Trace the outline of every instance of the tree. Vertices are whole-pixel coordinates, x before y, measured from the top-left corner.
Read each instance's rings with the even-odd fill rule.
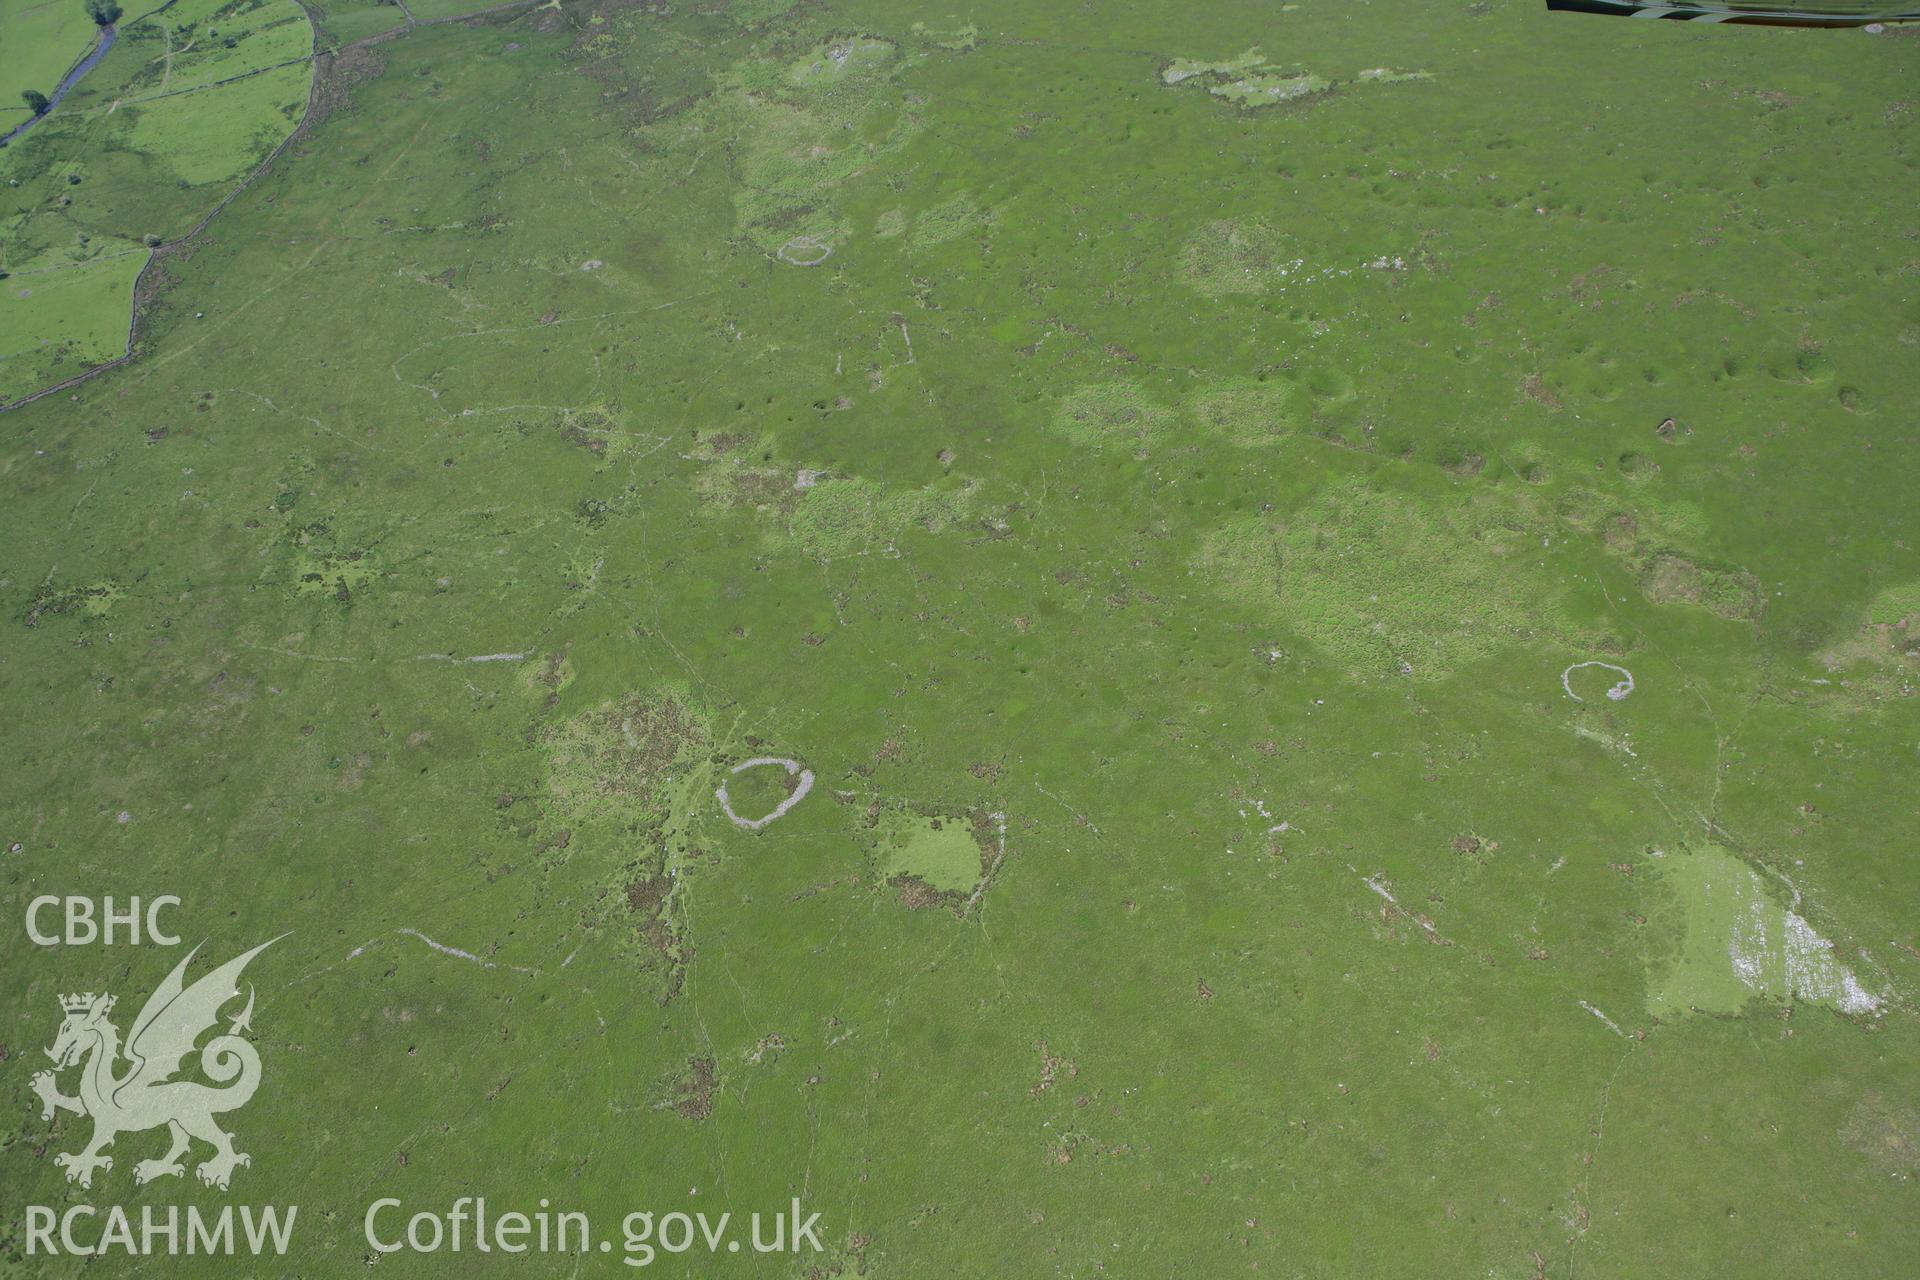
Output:
[[[37,117],[46,113],[49,109],[51,104],[46,95],[37,90],[29,89],[22,92],[22,98],[33,114]]]
[[[86,9],[97,25],[104,27],[114,24],[122,16],[122,10],[117,0],[85,0]]]

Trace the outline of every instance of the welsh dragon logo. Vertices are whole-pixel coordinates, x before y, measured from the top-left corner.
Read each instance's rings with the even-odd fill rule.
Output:
[[[239,996],[238,978],[251,960],[278,938],[251,949],[186,987],[184,976],[198,946],[180,962],[143,1005],[123,1045],[111,1017],[116,997],[92,992],[61,997],[65,1018],[48,1054],[56,1069],[37,1073],[31,1082],[49,1121],[60,1109],[93,1118],[93,1135],[84,1150],[54,1156],[69,1181],[88,1188],[96,1169],[111,1170],[113,1159],[102,1153],[120,1134],[167,1126],[172,1144],[163,1157],[139,1161],[133,1168],[136,1183],[184,1173],[183,1158],[196,1138],[215,1150],[194,1169],[201,1182],[225,1190],[236,1167],[250,1164],[250,1157],[234,1148],[233,1137],[216,1123],[215,1116],[241,1108],[252,1098],[262,1076],[258,1052],[240,1033],[249,1030],[255,1000],[250,985],[246,1006],[231,1018],[227,1030],[196,1050],[198,1038],[218,1022],[221,1008]],[[55,1073],[81,1064],[78,1097],[60,1094]],[[174,1078],[197,1051],[201,1073],[220,1087]]]

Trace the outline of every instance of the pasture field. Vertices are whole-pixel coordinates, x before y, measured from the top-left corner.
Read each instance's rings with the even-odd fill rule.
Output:
[[[315,15],[326,44],[333,46],[348,44],[402,28],[406,25],[405,11],[388,0],[328,0],[324,3],[309,4],[308,11]]]
[[[125,349],[135,281],[149,250],[185,234],[290,134],[307,106],[311,75],[312,28],[295,0],[180,0],[143,17],[123,18],[115,45],[51,113],[0,152],[0,177],[6,178],[4,281],[0,281],[0,401],[12,400],[121,355]]]
[[[0,133],[10,130],[30,116],[21,96],[24,91],[34,90],[50,96],[63,75],[86,54],[96,38],[96,27],[79,0],[11,0],[0,8]]]
[[[8,188],[0,395],[16,397],[118,354],[148,234],[172,240],[311,114],[286,151],[142,280],[133,359],[98,377],[0,414],[0,1275],[629,1275],[619,1224],[631,1212],[772,1213],[797,1200],[823,1249],[660,1254],[652,1270],[683,1276],[1896,1277],[1920,1254],[1920,304],[1915,303],[1920,37],[1551,16],[1531,3],[553,3],[412,26],[389,5],[206,2],[123,27],[121,45],[51,118],[0,154]],[[32,1081],[61,1025],[63,993],[114,991],[122,1030],[194,942],[195,975],[277,937],[251,964],[248,1032],[264,1072],[256,1096],[223,1119],[251,1163],[223,1191],[188,1176],[135,1183],[160,1132],[122,1133],[113,1165],[76,1186],[56,1159],[86,1143],[91,1121],[43,1114]],[[286,1258],[156,1259],[29,1254],[26,1206],[299,1205]],[[586,1212],[610,1250],[382,1253],[364,1234],[368,1205]],[[19,926],[39,895],[178,897],[179,946],[35,946]],[[407,0],[420,24],[463,10]]]

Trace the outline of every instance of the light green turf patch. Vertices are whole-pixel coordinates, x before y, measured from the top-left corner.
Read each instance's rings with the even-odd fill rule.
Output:
[[[1554,500],[1557,515],[1568,524],[1586,533],[1602,535],[1609,550],[1629,562],[1661,546],[1696,547],[1712,538],[1711,522],[1698,502],[1637,496],[1631,503],[1588,487],[1564,489]]]
[[[694,113],[704,126],[736,139],[738,178],[732,194],[739,230],[764,251],[773,252],[799,236],[825,243],[844,243],[852,225],[839,205],[858,175],[905,147],[921,130],[919,110],[890,94],[890,76],[898,64],[889,46],[876,41],[888,52],[885,58],[873,50],[803,84],[793,79],[814,61],[770,75],[768,64],[751,62],[732,68],[727,90]],[[677,125],[669,137],[681,136]]]
[[[1292,407],[1294,397],[1292,384],[1276,378],[1264,380],[1246,378],[1208,385],[1191,394],[1182,408],[1200,429],[1239,446],[1256,447],[1272,443],[1297,425]]]
[[[612,947],[659,982],[658,994],[667,999],[682,980],[686,954],[680,890],[692,851],[691,833],[700,816],[714,806],[709,725],[680,690],[655,689],[614,698],[548,727],[538,741],[545,760],[533,812],[513,819],[551,891],[568,897]],[[557,689],[549,663],[537,678],[537,687]],[[496,799],[495,805],[512,804],[518,797]]]
[[[789,69],[788,77],[792,83],[804,88],[817,88],[836,85],[849,78],[884,65],[894,57],[895,49],[891,42],[867,37],[852,37],[820,46],[807,56],[793,63]]]
[[[1866,625],[1839,634],[1816,655],[1819,666],[1831,676],[1820,678],[1819,692],[1835,705],[1858,711],[1874,703],[1911,697],[1916,675],[1920,675],[1920,583],[1907,583],[1884,589],[1868,605]]]
[[[1063,397],[1056,406],[1052,419],[1054,428],[1076,444],[1101,449],[1150,450],[1176,421],[1173,411],[1152,401],[1143,389],[1131,382],[1109,382],[1080,387]]]
[[[1382,67],[1363,70],[1357,74],[1356,81],[1364,83],[1400,83],[1432,79],[1431,73],[1423,70],[1408,71]]]
[[[91,620],[107,618],[125,594],[125,586],[111,578],[86,584],[62,587],[50,582],[43,584],[35,594],[25,616],[29,624],[37,625],[42,618],[66,615]]]
[[[1562,495],[1557,507],[1568,524],[1601,536],[1607,551],[1631,570],[1644,597],[1655,604],[1691,604],[1730,620],[1753,621],[1763,616],[1767,599],[1758,579],[1747,569],[1707,557],[1694,549],[1710,539],[1709,524],[1697,506],[1689,503],[1640,501],[1616,505],[1589,490],[1575,490]],[[1635,479],[1636,465],[1623,461],[1619,472],[1629,480]]]
[[[966,52],[977,46],[980,32],[978,27],[973,21],[951,27],[935,28],[926,23],[916,21],[912,26],[912,32],[933,47],[952,52]]]
[[[982,212],[970,196],[963,191],[924,210],[914,219],[908,241],[917,247],[926,247],[943,243],[960,237],[981,223]]]
[[[1405,676],[1434,680],[1510,644],[1549,638],[1574,639],[1555,607],[1556,592],[1530,570],[1526,558],[1550,526],[1513,505],[1490,496],[1418,501],[1398,492],[1354,484],[1329,492],[1283,523],[1249,516],[1209,535],[1197,567],[1220,587],[1268,610],[1320,647],[1357,677]]]
[[[982,851],[967,822],[959,817],[910,814],[896,818],[888,827],[880,855],[883,878],[910,874],[940,893],[970,894],[982,877]]]
[[[627,828],[664,823],[673,809],[675,797],[692,762],[709,741],[706,723],[684,700],[670,693],[635,694],[607,702],[554,726],[545,737],[546,769],[544,792],[553,821],[568,828],[607,824]]]
[[[1256,45],[1236,58],[1215,62],[1186,58],[1175,58],[1162,69],[1162,79],[1164,84],[1175,85],[1201,76],[1235,76],[1265,65],[1265,57]]]
[[[1275,105],[1301,99],[1325,92],[1332,87],[1332,82],[1321,76],[1305,73],[1284,75],[1267,73],[1245,76],[1209,86],[1209,93],[1245,107]]]
[[[374,557],[361,552],[327,552],[314,546],[303,549],[293,560],[293,582],[296,593],[309,596],[330,596],[345,600],[353,592],[379,580],[383,574],[378,562]]]
[[[1874,625],[1895,626],[1913,619],[1920,619],[1920,580],[1887,588],[1874,597],[1869,609],[1869,622]]]
[[[1379,67],[1359,71],[1351,81],[1339,81],[1292,66],[1271,64],[1256,46],[1236,58],[1216,62],[1179,58],[1163,67],[1160,78],[1165,85],[1202,84],[1210,94],[1249,109],[1298,101],[1323,94],[1344,83],[1359,85],[1398,83],[1432,78],[1428,72]]]
[[[1765,606],[1765,597],[1754,575],[1736,566],[1705,564],[1673,551],[1661,551],[1650,556],[1642,565],[1639,582],[1643,596],[1655,603],[1682,603],[1699,605],[1722,617],[1739,620],[1751,620],[1759,617]]]
[[[788,535],[812,558],[829,559],[886,550],[911,529],[938,533],[964,518],[970,509],[971,489],[924,487],[891,491],[872,481],[858,478],[824,479],[805,491],[788,519]]]
[[[796,487],[797,469],[765,463],[762,457],[772,451],[771,436],[739,437],[724,432],[703,442],[699,468],[693,476],[693,489],[703,502],[715,507],[749,507],[764,511],[791,512],[804,493]]]
[[[1295,68],[1285,69],[1269,64],[1256,46],[1236,58],[1218,62],[1177,59],[1162,70],[1161,79],[1167,85],[1202,84],[1210,94],[1244,107],[1255,108],[1295,101],[1325,92],[1333,86],[1331,80]]]
[[[1190,287],[1207,296],[1261,293],[1283,282],[1305,265],[1295,242],[1272,227],[1258,221],[1216,219],[1203,224],[1183,247],[1179,258],[1181,276]]]
[[[1755,997],[1804,1000],[1850,1013],[1872,1013],[1881,1003],[1834,954],[1834,948],[1781,898],[1781,890],[1728,851],[1713,845],[1669,855],[1662,861],[1661,883],[1678,899],[1680,942],[1649,989],[1648,1009],[1658,1017],[1694,1011],[1734,1013]]]

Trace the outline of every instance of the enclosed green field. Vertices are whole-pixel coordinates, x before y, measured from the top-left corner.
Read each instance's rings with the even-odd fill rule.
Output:
[[[124,354],[134,285],[149,249],[186,233],[289,135],[306,109],[311,77],[312,28],[295,0],[184,0],[141,18],[124,20],[115,45],[54,111],[0,153],[0,175],[8,179],[4,268],[19,280],[77,271],[71,287],[24,292],[10,279],[0,286],[1,401],[10,400]]]
[[[9,366],[29,371],[29,376],[55,380],[71,377],[124,351],[128,336],[128,306],[134,281],[146,261],[145,249],[119,245],[80,261],[52,263],[11,276],[0,284],[0,354]],[[28,390],[32,384],[22,381],[17,388]]]
[[[348,44],[402,28],[407,25],[405,11],[389,0],[328,0],[327,4],[308,4],[308,11],[316,16],[321,30],[331,45]]]
[[[10,130],[30,116],[21,94],[31,89],[50,96],[65,73],[87,53],[96,38],[96,27],[80,0],[9,0],[0,7],[0,134]]]
[[[130,362],[0,416],[1,1075],[14,1104],[0,1148],[0,1275],[617,1276],[638,1269],[629,1216],[814,1214],[821,1251],[654,1250],[650,1269],[681,1276],[1903,1277],[1920,1254],[1920,557],[1914,97],[1920,37],[1551,16],[1531,0],[1167,4],[545,3],[433,26],[360,3],[312,9],[327,57],[216,83],[307,52],[291,3],[181,6],[136,25],[63,108],[9,149],[0,395],[23,395],[118,352],[144,235],[181,236],[313,111],[294,143],[147,279]],[[223,1188],[155,1168],[168,1136],[130,1128],[78,1184],[93,1120],[38,1097],[70,994],[114,992],[120,1033],[195,943],[194,978],[265,941],[218,1024],[258,1050],[258,1093],[219,1120],[250,1158]],[[78,1206],[299,1206],[285,1256],[83,1258],[31,1215]],[[590,1243],[525,1253],[406,1245],[406,1219],[481,1195],[491,1213],[584,1212]],[[20,925],[40,896],[181,898],[164,918],[182,945],[36,946]]]

